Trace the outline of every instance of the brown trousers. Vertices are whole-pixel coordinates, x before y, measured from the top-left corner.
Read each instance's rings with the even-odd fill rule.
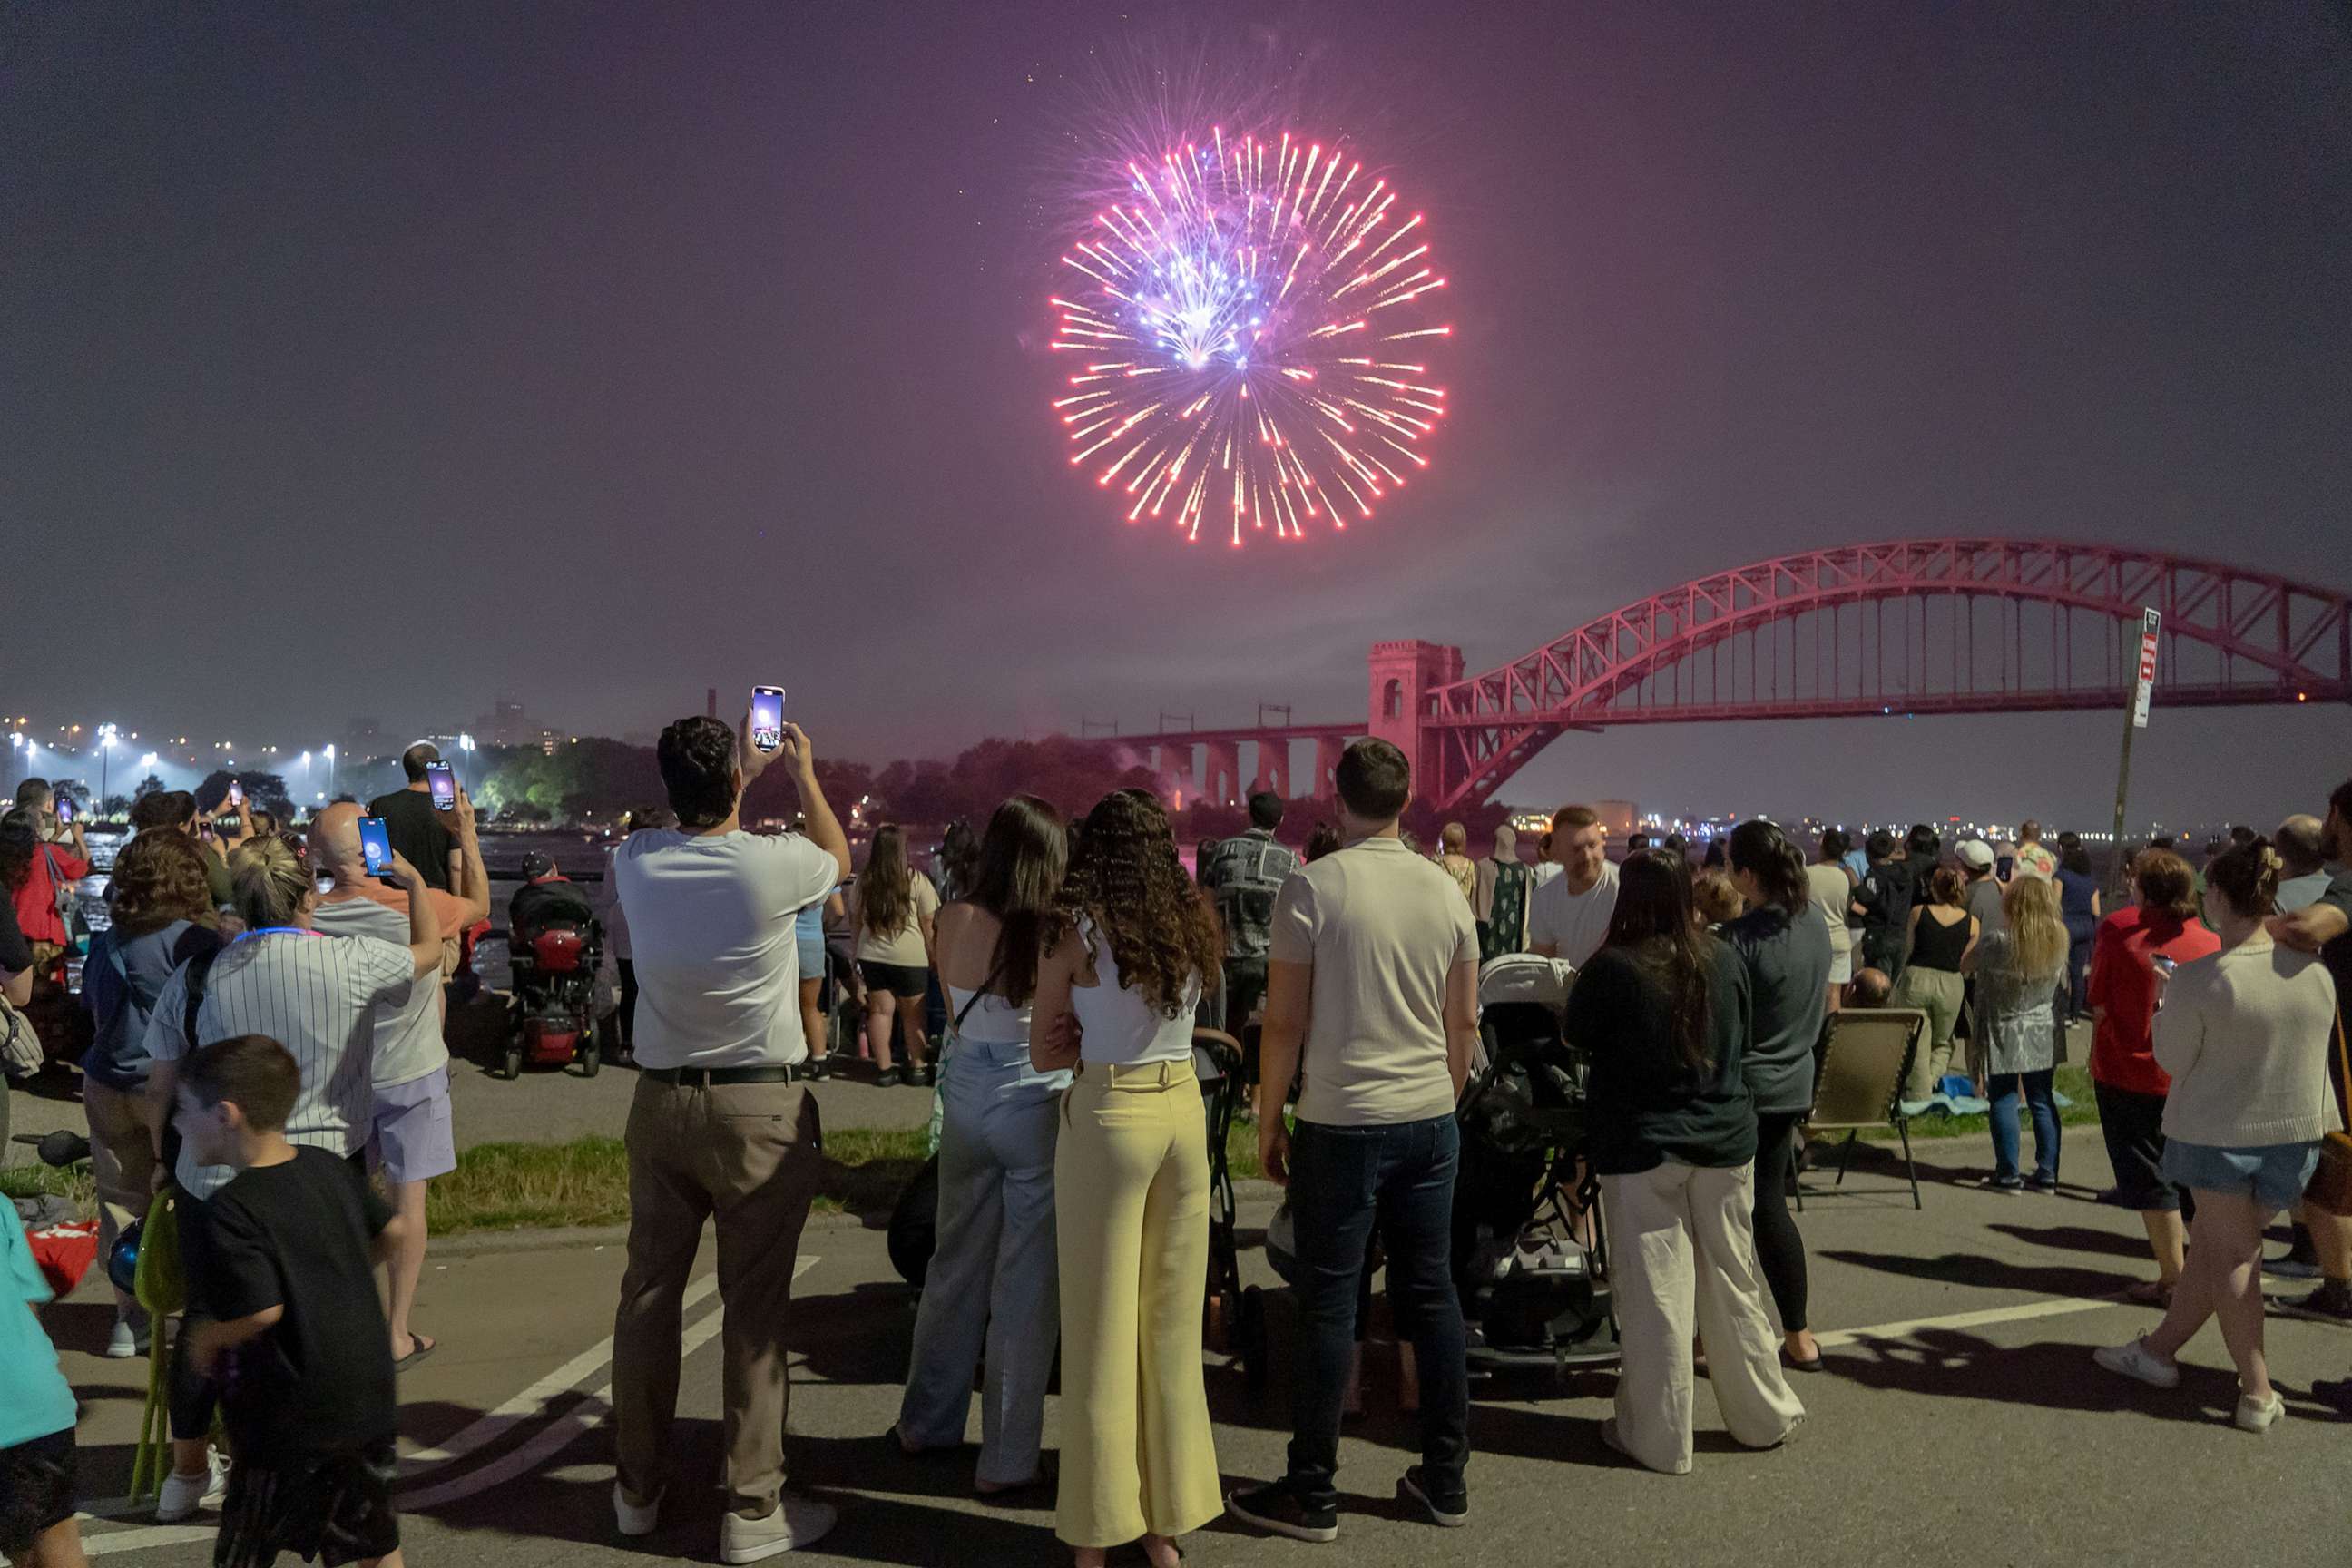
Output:
[[[691,1275],[705,1220],[716,1216],[722,1334],[725,1467],[730,1509],[751,1518],[772,1513],[784,1480],[783,1439],[789,1396],[784,1334],[799,1244],[821,1165],[821,1130],[816,1100],[798,1084],[670,1085],[640,1079],[627,1123],[631,1203],[627,1258],[614,1331],[614,1402],[618,1468],[622,1484],[640,1500],[662,1494],[680,1375],[683,1294]]]

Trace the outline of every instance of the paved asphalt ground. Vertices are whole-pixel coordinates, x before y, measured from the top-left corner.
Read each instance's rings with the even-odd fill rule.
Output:
[[[2078,1129],[2069,1142],[2064,1196],[2008,1199],[1957,1185],[1988,1163],[1980,1140],[1926,1144],[1926,1210],[1915,1213],[1883,1151],[1801,1219],[1812,1254],[1815,1327],[1828,1338],[1829,1372],[1799,1381],[1811,1416],[1792,1446],[1760,1455],[1730,1447],[1701,1383],[1697,1469],[1673,1479],[1628,1468],[1598,1442],[1610,1380],[1535,1377],[1479,1388],[1474,1413],[1474,1522],[1459,1532],[1412,1521],[1391,1500],[1414,1441],[1376,1356],[1368,1416],[1350,1423],[1340,1480],[1350,1495],[1339,1553],[1213,1527],[1185,1543],[1193,1563],[1275,1564],[1328,1559],[1368,1568],[1438,1562],[1660,1563],[1705,1568],[1801,1562],[1965,1565],[2140,1563],[2179,1558],[2284,1565],[2352,1563],[2352,1511],[2344,1488],[2352,1429],[2305,1395],[2310,1381],[2352,1371],[2352,1331],[2273,1320],[2268,1343],[2292,1416],[2259,1438],[2227,1426],[2235,1384],[2213,1330],[2191,1345],[2184,1387],[2168,1395],[2113,1378],[2089,1363],[2088,1348],[2145,1329],[2154,1313],[2112,1299],[2149,1269],[2135,1217],[2086,1201],[2107,1178],[2095,1136]],[[518,1248],[512,1237],[436,1248],[417,1315],[443,1348],[404,1378],[404,1436],[420,1458],[402,1494],[410,1563],[568,1565],[715,1560],[719,1412],[715,1299],[691,1305],[672,1508],[657,1535],[625,1544],[611,1529],[609,1437],[600,1426],[620,1251],[609,1242]],[[810,1228],[794,1313],[795,1385],[789,1450],[794,1482],[842,1505],[841,1527],[803,1560],[823,1563],[1050,1564],[1064,1562],[1046,1510],[983,1507],[969,1496],[969,1459],[909,1461],[887,1444],[914,1304],[887,1265],[880,1233],[847,1217]],[[145,1367],[96,1359],[110,1311],[94,1280],[49,1317],[83,1400],[87,1495],[122,1492]],[[1219,1464],[1229,1480],[1266,1476],[1280,1466],[1286,1407],[1279,1385],[1254,1400],[1221,1356],[1210,1357]],[[190,1568],[209,1561],[209,1531],[123,1517],[88,1524],[92,1552],[145,1568]],[[1267,1279],[1257,1241],[1271,1191],[1244,1194],[1244,1268]],[[522,1105],[532,1087],[481,1085]]]

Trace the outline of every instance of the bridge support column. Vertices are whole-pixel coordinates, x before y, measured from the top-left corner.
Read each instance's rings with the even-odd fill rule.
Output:
[[[1318,737],[1315,742],[1316,749],[1311,797],[1319,802],[1328,802],[1336,798],[1336,769],[1348,743],[1345,740],[1334,737]]]
[[[1207,799],[1218,804],[1230,804],[1237,801],[1241,794],[1242,777],[1239,760],[1239,742],[1231,741],[1213,741],[1205,745],[1205,763],[1202,780]]]
[[[1412,767],[1414,795],[1424,800],[1437,800],[1444,784],[1439,777],[1441,732],[1423,724],[1433,707],[1432,688],[1462,680],[1465,661],[1460,647],[1415,640],[1401,640],[1372,644],[1369,662],[1370,681],[1370,733],[1400,746]]]
[[[1153,769],[1162,789],[1172,795],[1175,809],[1181,810],[1196,803],[1201,795],[1193,758],[1193,748],[1191,744],[1163,745],[1157,748]]]
[[[1266,789],[1286,801],[1291,797],[1290,744],[1287,740],[1257,742],[1255,776],[1252,784],[1252,793]]]

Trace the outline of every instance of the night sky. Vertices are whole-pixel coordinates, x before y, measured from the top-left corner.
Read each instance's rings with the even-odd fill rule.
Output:
[[[419,728],[463,724],[501,695],[579,732],[637,733],[761,679],[782,684],[822,749],[878,760],[1115,716],[1141,730],[1162,706],[1234,723],[1267,698],[1315,719],[1361,715],[1367,644],[1409,635],[1464,644],[1474,670],[1504,661],[1612,606],[1710,571],[1795,549],[1906,535],[1987,533],[2147,543],[2352,587],[2352,26],[2342,5],[1660,6],[1655,5],[574,4],[526,5],[10,5],[0,16],[0,521],[13,564],[0,617],[0,703],[46,718],[318,744],[359,713]],[[1356,139],[1424,210],[1451,283],[1453,416],[1427,477],[1347,536],[1234,550],[1121,526],[1062,458],[1045,301],[1068,220],[1056,184],[1110,75],[1165,57]],[[2101,715],[1635,730],[1562,741],[1505,795],[1630,796],[1648,807],[2103,818],[2118,723]],[[2315,803],[2352,763],[2342,709],[2158,714],[2140,755],[2134,816],[2269,820]]]

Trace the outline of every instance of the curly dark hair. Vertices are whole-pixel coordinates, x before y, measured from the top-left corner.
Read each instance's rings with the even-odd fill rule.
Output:
[[[1087,814],[1075,845],[1061,891],[1042,933],[1048,950],[1075,933],[1082,918],[1108,941],[1123,988],[1136,990],[1160,1016],[1173,1020],[1184,1014],[1189,984],[1218,973],[1223,950],[1214,919],[1180,859],[1169,821],[1160,801],[1146,790],[1129,788],[1108,794]]]
[[[169,830],[142,833],[121,849],[111,872],[109,889],[114,931],[124,940],[164,929],[180,919],[208,925],[215,920],[204,853],[185,835]]]
[[[32,812],[17,807],[0,816],[0,889],[12,893],[23,887],[30,873],[31,863],[38,846],[37,829]]]

